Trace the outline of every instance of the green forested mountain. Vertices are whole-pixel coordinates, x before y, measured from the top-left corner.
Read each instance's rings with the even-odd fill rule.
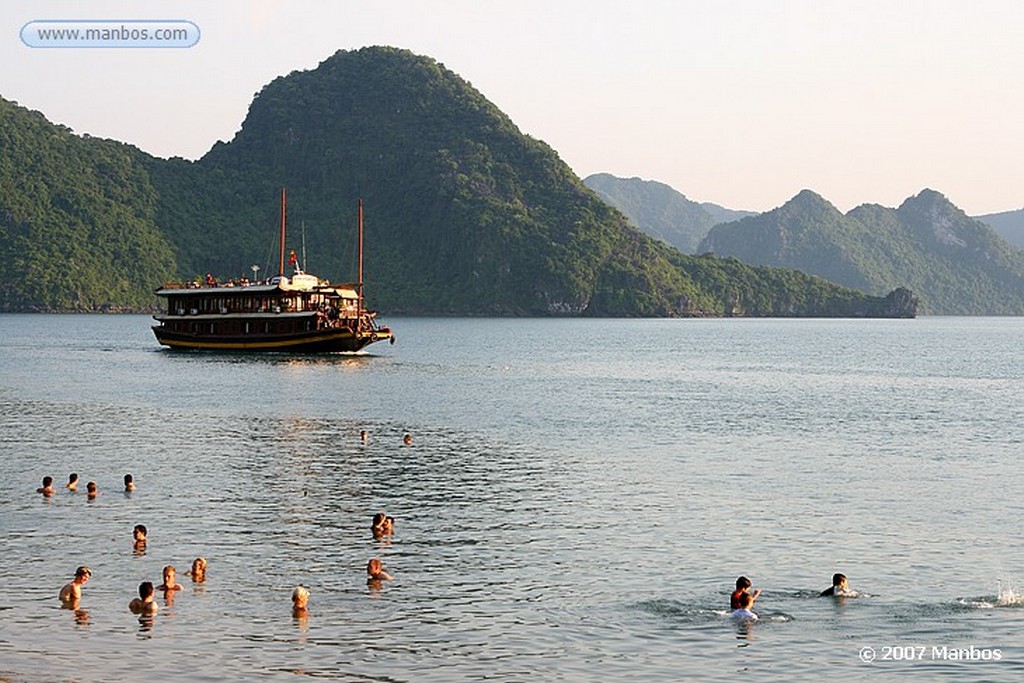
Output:
[[[47,294],[31,299],[47,310],[96,308],[107,295],[97,282],[125,269],[137,278],[123,283],[132,293],[111,290],[110,304],[132,306],[147,299],[170,271],[184,279],[208,272],[222,278],[250,274],[250,264],[260,264],[263,274],[275,273],[279,188],[288,187],[289,249],[309,254],[306,270],[337,281],[355,277],[355,204],[361,196],[366,205],[366,291],[371,303],[387,313],[529,315],[912,315],[914,298],[904,291],[885,300],[790,271],[751,268],[735,260],[688,257],[634,230],[620,213],[597,199],[546,144],[528,137],[469,84],[433,60],[403,50],[379,47],[336,53],[313,70],[293,73],[270,82],[255,98],[240,131],[230,143],[218,143],[198,162],[156,159],[120,143],[78,138],[21,109],[4,110],[4,125],[13,131],[0,147],[0,156],[20,184],[4,185],[0,199],[4,230],[27,233],[30,250],[54,243],[47,256],[63,274],[71,265],[61,249],[102,255],[69,280],[37,279],[37,271],[19,265],[3,273],[7,310],[26,307],[27,297],[13,287],[23,281]],[[50,136],[65,140],[42,172],[34,157],[37,144],[16,141]],[[81,185],[96,188],[77,194],[68,189]]]
[[[641,232],[663,241],[685,253],[695,253],[700,242],[712,227],[719,222],[733,221],[752,214],[748,212],[730,210],[710,203],[699,203],[689,200],[686,196],[664,183],[636,178],[621,178],[605,173],[597,173],[583,179],[583,183],[610,205],[620,210]]]
[[[896,209],[863,204],[844,215],[815,193],[805,190],[782,206],[770,212],[713,228],[699,248],[723,256],[732,256],[747,263],[796,268],[843,285],[878,294],[900,286],[911,288],[920,298],[924,312],[939,314],[1024,314],[1024,254],[1012,248],[989,227],[969,217],[938,192],[925,190]]]
[[[1019,250],[1024,250],[1024,208],[1019,210],[976,216],[976,219],[990,226],[1008,242]]]
[[[170,244],[154,224],[157,195],[135,149],[113,141],[78,137],[65,127],[52,125],[41,115],[0,99],[0,310],[113,310],[149,306],[153,286],[174,273],[175,265]]]

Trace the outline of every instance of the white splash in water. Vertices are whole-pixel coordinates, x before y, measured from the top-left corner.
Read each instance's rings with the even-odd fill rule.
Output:
[[[1024,594],[1011,586],[1005,586],[1000,581],[996,601],[996,606],[1003,607],[1010,607],[1024,606]]]

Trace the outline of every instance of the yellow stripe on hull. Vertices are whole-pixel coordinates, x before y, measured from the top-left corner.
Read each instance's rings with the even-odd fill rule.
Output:
[[[392,338],[390,333],[378,333],[372,336],[365,336],[357,340],[352,334],[342,335],[330,334],[291,339],[252,341],[212,341],[166,338],[156,331],[159,343],[174,349],[255,351],[262,350],[286,350],[302,347],[331,346],[335,345],[347,347],[337,349],[341,351],[356,351],[372,343]]]

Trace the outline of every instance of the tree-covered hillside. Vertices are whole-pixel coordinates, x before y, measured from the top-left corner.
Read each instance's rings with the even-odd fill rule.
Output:
[[[351,262],[351,216],[356,197],[364,197],[367,208],[367,292],[381,309],[397,312],[481,314],[686,315],[722,314],[728,305],[702,286],[653,241],[629,227],[621,214],[597,199],[546,144],[522,134],[512,121],[465,81],[431,59],[398,49],[378,47],[337,53],[315,69],[278,78],[260,92],[235,140],[215,146],[197,165],[218,179],[201,187],[231,184],[243,207],[258,207],[262,216],[272,215],[278,185],[288,186],[293,227],[301,217],[319,262],[309,267],[321,273]],[[225,238],[244,246],[258,211],[240,208],[235,226],[225,224]],[[250,251],[234,267],[238,271],[259,254]]]
[[[0,98],[0,310],[30,311],[41,310],[90,311],[144,308],[153,304],[152,287],[176,271],[171,246],[154,224],[157,195],[135,149],[113,141],[78,137],[67,128],[53,125],[41,115]]]
[[[312,71],[294,73],[271,82],[255,99],[240,132],[232,142],[215,146],[198,164],[205,172],[242,180],[238,186],[250,206],[275,206],[277,186],[288,186],[293,228],[303,219],[318,273],[348,265],[355,198],[364,197],[367,214],[367,292],[383,310],[440,313],[514,314],[612,314],[667,315],[683,313],[676,301],[686,288],[681,278],[649,255],[650,246],[635,237],[618,214],[597,200],[547,145],[522,134],[509,119],[466,82],[433,60],[392,48],[371,48],[335,54]],[[637,282],[609,298],[606,293],[622,267],[637,274]],[[252,211],[225,237],[250,229]]]
[[[387,313],[478,315],[687,316],[696,315],[913,315],[914,297],[901,295],[887,300],[844,289],[800,273],[751,268],[737,261],[688,257],[632,228],[621,213],[598,199],[545,144],[527,136],[468,83],[433,60],[394,48],[378,47],[337,53],[312,70],[293,73],[270,82],[255,98],[240,131],[231,142],[217,144],[199,161],[157,159],[120,143],[79,138],[26,111],[5,107],[1,156],[4,183],[0,203],[6,261],[18,265],[4,272],[2,309],[90,310],[106,306],[143,308],[168,274],[187,279],[209,272],[221,278],[249,275],[255,263],[264,275],[276,274],[280,187],[288,188],[289,250],[308,254],[305,270],[338,282],[355,278],[355,208],[358,197],[366,204],[366,291],[370,304]]]
[[[989,227],[969,217],[937,191],[925,190],[896,209],[863,204],[844,215],[815,193],[805,190],[782,206],[770,212],[713,228],[701,245],[701,250],[737,258],[747,263],[800,269],[840,284],[879,295],[896,287],[909,287],[920,297],[923,312],[938,314],[1024,314],[1024,255],[1010,246]]]

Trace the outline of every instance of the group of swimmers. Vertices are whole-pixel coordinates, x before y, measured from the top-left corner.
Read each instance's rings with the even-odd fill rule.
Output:
[[[182,586],[176,582],[177,570],[173,565],[168,565],[163,568],[162,574],[163,582],[158,587],[149,581],[142,582],[138,587],[139,596],[131,600],[128,606],[130,611],[143,617],[149,617],[155,614],[159,608],[154,598],[156,590],[162,590],[167,603],[172,602],[174,592],[182,590]],[[93,576],[89,566],[78,566],[72,580],[61,588],[58,595],[63,607],[78,611],[82,593],[82,587]],[[136,524],[132,530],[135,553],[144,554],[148,540],[146,525]],[[193,560],[191,568],[186,574],[195,582],[205,582],[207,563],[204,557],[198,557]],[[44,476],[41,487],[36,492],[48,498],[55,493],[52,476]],[[65,490],[76,493],[80,476],[76,473],[71,473]],[[136,485],[132,474],[126,474],[123,479],[125,493],[135,491]],[[88,498],[92,499],[99,495],[96,483],[91,481],[87,485]]]
[[[141,618],[154,616],[159,608],[154,596],[157,590],[163,591],[165,600],[170,603],[175,592],[181,590],[182,586],[176,582],[177,571],[173,565],[163,567],[163,583],[157,587],[150,581],[141,582],[138,588],[139,595],[128,603],[129,610]],[[88,566],[79,566],[72,581],[61,588],[59,595],[62,605],[69,609],[78,610],[83,586],[93,574]],[[373,538],[377,540],[394,535],[395,518],[378,511],[372,518],[371,531]],[[381,559],[374,557],[367,562],[367,583],[372,588],[379,588],[383,582],[394,578],[385,569]],[[308,615],[309,589],[300,584],[292,590],[293,617],[304,617]],[[136,524],[133,529],[134,551],[144,555],[148,541],[146,525]],[[204,557],[196,557],[187,575],[196,583],[205,581],[207,561]],[[55,493],[52,476],[44,476],[37,492],[48,498]],[[76,473],[71,473],[65,488],[70,492],[76,492],[80,476]],[[132,474],[125,474],[124,479],[124,489],[126,493],[135,490],[135,483]],[[92,499],[99,495],[96,483],[90,480],[87,485],[88,497]],[[412,443],[412,436],[406,432],[403,437],[403,444],[409,447]],[[359,434],[363,443],[368,442],[368,433],[364,430]]]
[[[366,570],[367,574],[367,584],[373,589],[379,589],[384,581],[392,580],[392,576],[386,572],[382,562],[378,557],[373,557],[368,561]],[[394,535],[394,518],[382,512],[378,512],[373,516],[371,524],[371,532],[374,539],[380,540],[384,537]],[[308,603],[310,595],[309,590],[304,585],[298,584],[292,592],[293,616],[297,618],[302,618],[308,616]]]
[[[157,590],[163,591],[165,600],[170,605],[173,601],[173,596],[176,591],[182,590],[182,586],[176,581],[177,571],[173,565],[166,565],[162,572],[163,583],[155,588],[152,582],[146,581],[140,583],[138,590],[139,596],[131,600],[128,605],[128,609],[133,613],[143,618],[155,615],[159,608],[154,596]],[[191,570],[185,573],[196,583],[205,581],[207,562],[204,557],[198,557],[193,561]]]
[[[736,589],[730,594],[730,616],[738,621],[754,621],[758,619],[758,615],[752,611],[753,604],[761,594],[761,589],[755,589],[751,591],[752,583],[750,579],[745,576],[741,576],[736,581]],[[852,595],[848,585],[848,578],[843,573],[835,573],[832,578],[832,586],[820,592],[819,597],[840,597]]]
[[[42,480],[42,486],[35,491],[47,498],[55,494],[55,490],[53,486],[53,478],[50,476],[44,476]],[[76,492],[78,487],[79,477],[78,473],[70,473],[65,489],[70,492]],[[86,486],[88,499],[92,500],[99,495],[97,484],[93,481],[89,481]],[[135,486],[133,475],[127,473],[124,477],[124,490],[126,493],[135,490]]]
[[[380,511],[373,516],[371,527],[371,532],[374,538],[378,540],[385,536],[392,536],[394,532],[394,518]]]
[[[166,565],[162,571],[163,583],[155,587],[151,581],[142,582],[138,587],[139,596],[130,601],[128,607],[131,612],[142,617],[150,617],[158,611],[159,607],[154,598],[155,590],[164,591],[164,598],[169,603],[173,602],[173,593],[183,588],[176,580],[177,572],[173,565]],[[76,570],[74,578],[60,589],[58,596],[64,608],[78,610],[82,594],[82,586],[93,576],[89,566],[79,566]],[[200,556],[193,561],[191,570],[187,574],[197,583],[205,580],[207,561]],[[138,547],[138,539],[135,546]]]
[[[411,446],[412,442],[412,437],[410,433],[405,433],[403,437],[403,445],[407,446]],[[363,444],[367,443],[369,439],[369,433],[365,430],[361,430],[360,434],[360,438]]]

